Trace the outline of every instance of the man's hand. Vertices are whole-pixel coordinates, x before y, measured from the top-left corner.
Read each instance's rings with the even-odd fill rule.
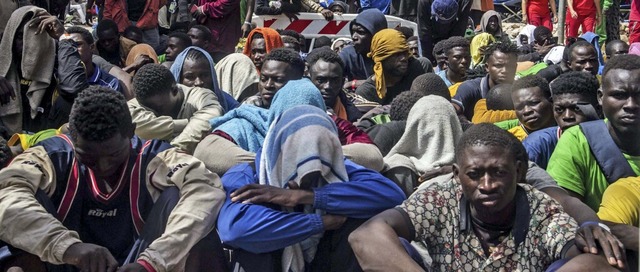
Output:
[[[136,262],[137,263],[131,263],[123,266],[118,269],[117,272],[146,272],[147,270],[140,264]]]
[[[609,231],[594,223],[590,224],[583,224],[578,230],[575,239],[576,247],[586,253],[598,254],[598,244],[602,249],[604,254],[610,265],[615,266],[621,269],[625,269],[626,263],[626,257],[624,247],[622,243]]]
[[[198,6],[194,13],[194,14],[196,18],[202,16],[204,16],[205,15],[203,10],[203,6]]]
[[[154,63],[153,59],[152,59],[147,55],[144,54],[137,56],[134,62],[134,64],[136,68],[136,70],[140,69],[143,65]]]
[[[86,22],[85,22],[87,26],[92,26],[93,18],[93,7],[91,6],[86,6],[85,14],[86,14],[85,18]]]
[[[314,199],[314,195],[312,191],[301,190],[297,189],[285,189],[267,185],[253,184],[249,184],[235,191],[231,195],[231,202],[241,202],[246,204],[253,203],[269,203],[287,207],[293,207],[302,204],[313,204]]]
[[[46,12],[42,11],[37,13],[34,20],[29,24],[29,27],[37,26],[38,29],[35,34],[39,34],[46,31],[49,36],[57,40],[63,35],[65,31],[64,27],[61,22],[56,18],[58,17],[53,16]]]
[[[557,15],[553,17],[553,23],[558,23],[558,16]]]
[[[11,99],[16,99],[16,95],[14,90],[13,88],[5,77],[0,76],[0,105],[4,105],[9,103]]]
[[[77,243],[70,246],[65,252],[62,259],[64,263],[74,265],[82,271],[101,272],[115,272],[118,267],[118,263],[106,248],[97,245],[85,243]]]
[[[549,43],[545,41],[545,44],[541,46],[537,44],[534,44],[534,48],[539,55],[542,56],[546,55],[555,45],[553,44],[547,44]]]
[[[252,29],[252,25],[247,23],[244,23],[241,28],[242,33],[242,37],[244,37],[246,38]]]
[[[527,15],[528,14],[524,13],[522,15],[522,23],[526,24],[528,23],[527,20]]]
[[[282,13],[289,18],[290,22],[292,22],[298,20],[298,17],[296,17],[300,14],[298,13]]]
[[[578,17],[578,15],[576,11],[572,9],[570,9],[570,14],[573,19],[577,19]]]
[[[347,218],[343,216],[333,215],[323,215],[322,217],[321,215],[323,225],[325,230],[335,230],[341,228]]]
[[[600,24],[601,18],[602,15],[597,13],[596,12],[595,24],[596,26]]]
[[[321,13],[325,18],[325,19],[329,21],[333,19],[333,13],[332,11],[328,9],[325,9],[321,11]]]

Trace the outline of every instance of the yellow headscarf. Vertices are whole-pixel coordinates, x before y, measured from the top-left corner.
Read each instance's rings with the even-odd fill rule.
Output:
[[[483,62],[483,53],[481,49],[495,42],[495,38],[491,34],[487,33],[482,33],[475,36],[472,40],[470,45],[470,49],[472,58],[472,68]]]
[[[371,51],[367,54],[375,63],[373,68],[376,79],[376,91],[379,98],[381,99],[386,96],[386,86],[382,64],[381,62],[392,55],[398,53],[405,52],[409,55],[409,50],[406,39],[402,33],[394,29],[383,29],[375,34],[372,39],[371,46]]]

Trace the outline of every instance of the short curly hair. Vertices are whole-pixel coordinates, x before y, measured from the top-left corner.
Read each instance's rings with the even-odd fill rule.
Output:
[[[138,70],[133,79],[133,88],[137,99],[142,100],[161,94],[169,92],[176,86],[176,82],[170,70],[162,65],[160,64],[147,64]]]
[[[327,47],[323,47],[321,48],[315,49],[308,54],[306,58],[307,63],[308,67],[314,66],[317,61],[322,60],[329,63],[335,63],[339,64],[344,71],[344,63],[342,59],[336,52]]]
[[[118,27],[118,26],[115,22],[115,21],[108,19],[102,19],[98,24],[96,28],[96,35],[99,40],[101,38],[101,34],[105,32],[106,31],[110,30],[114,31],[115,34],[119,34]]]
[[[451,102],[451,95],[448,88],[443,80],[437,75],[433,73],[427,73],[419,76],[414,79],[410,88],[410,91],[418,92],[423,94],[423,96],[430,95],[434,95],[441,96]]]
[[[635,70],[640,69],[640,56],[636,55],[628,54],[630,55],[617,56],[610,59],[606,64],[603,73],[603,80],[607,76],[608,72],[614,69],[630,70]]]
[[[192,42],[191,39],[186,33],[174,31],[175,32],[170,33],[168,37],[171,38],[175,38],[177,39],[186,47],[192,46]]]
[[[88,45],[91,45],[95,43],[93,36],[89,31],[84,28],[77,26],[72,26],[68,28],[67,27],[66,32],[70,34],[79,34]]]
[[[519,51],[516,45],[517,44],[515,44],[507,40],[503,40],[491,44],[487,46],[487,47],[484,51],[484,59],[487,60],[496,52],[498,51],[508,55],[511,54],[515,56],[519,55]]]
[[[299,73],[299,77],[303,76],[305,69],[305,65],[304,61],[296,51],[286,48],[277,48],[270,51],[265,57],[263,63],[266,63],[268,61],[275,61],[284,62],[289,64],[291,69],[290,70],[296,73]]]
[[[541,25],[536,27],[533,32],[533,36],[534,40],[539,41],[541,40],[543,36],[551,36],[552,34],[551,30],[550,29],[546,27]]]
[[[106,87],[94,85],[80,92],[74,101],[69,118],[69,129],[72,139],[77,140],[79,136],[88,141],[103,141],[111,138],[118,133],[122,135],[126,135],[131,132],[132,120],[125,97],[120,93]]]
[[[514,110],[513,101],[511,95],[511,84],[507,83],[502,83],[504,84],[499,84],[490,89],[487,95],[486,100],[487,110]]]
[[[442,48],[443,51],[446,55],[452,49],[457,47],[461,47],[465,48],[469,50],[470,48],[470,43],[466,38],[459,36],[453,36],[443,41]]]
[[[392,101],[390,105],[389,116],[391,120],[398,121],[403,121],[407,120],[410,111],[414,104],[421,98],[425,96],[423,93],[414,91],[406,91],[397,95]]]
[[[520,78],[512,83],[511,89],[512,93],[518,90],[523,89],[536,87],[540,88],[544,95],[548,100],[551,100],[551,92],[549,84],[547,80],[537,75],[527,75],[527,76]]]
[[[191,30],[193,28],[199,30],[204,33],[203,38],[204,41],[212,41],[213,38],[211,30],[207,27],[203,25],[195,25],[190,27]]]
[[[432,53],[434,57],[440,54],[443,54],[444,52],[444,44],[446,40],[447,39],[443,40],[442,40],[436,43],[433,48]]]
[[[512,134],[490,123],[481,123],[472,126],[465,131],[460,139],[456,148],[455,156],[457,163],[461,163],[465,151],[472,146],[488,146],[500,148],[508,150],[515,160],[524,163],[526,166],[528,162],[528,156],[526,150],[520,141]]]
[[[8,163],[12,160],[13,156],[13,154],[7,142],[4,138],[0,137],[0,169],[1,169],[8,165]]]
[[[597,108],[598,104],[597,96],[597,92],[600,86],[598,79],[590,73],[579,71],[571,71],[562,74],[550,83],[550,89],[552,94],[552,98],[558,95],[567,94],[577,94],[582,96],[592,105]]]

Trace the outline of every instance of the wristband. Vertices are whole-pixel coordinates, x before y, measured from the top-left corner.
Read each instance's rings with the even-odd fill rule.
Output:
[[[141,265],[145,268],[146,271],[151,272],[156,272],[156,271],[147,261],[143,260],[137,260],[137,263]]]
[[[606,225],[600,222],[592,221],[584,221],[580,226],[581,228],[584,227],[591,225],[597,225],[602,228],[609,232],[611,231],[609,227]]]
[[[356,81],[355,79],[352,81],[351,88],[354,92],[356,88]]]
[[[245,21],[244,24],[249,25],[251,25],[251,22],[249,21]]]

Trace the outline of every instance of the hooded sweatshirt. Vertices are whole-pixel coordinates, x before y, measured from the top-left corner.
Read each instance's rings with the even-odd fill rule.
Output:
[[[493,36],[498,39],[502,37],[503,36],[502,23],[501,16],[496,12],[492,10],[488,10],[482,17],[480,23],[482,32],[486,33],[486,29],[488,25],[490,19],[495,16],[497,17],[498,25],[498,32]]]
[[[345,65],[344,75],[345,74],[349,80],[362,80],[366,79],[373,74],[373,69],[374,63],[372,59],[366,56],[369,50],[369,49],[361,54],[356,52],[354,45],[349,45],[340,52],[340,56]],[[360,25],[372,34],[372,36],[376,34],[379,31],[388,27],[386,19],[383,13],[376,9],[368,9],[359,14],[350,24],[350,29],[356,24]]]

